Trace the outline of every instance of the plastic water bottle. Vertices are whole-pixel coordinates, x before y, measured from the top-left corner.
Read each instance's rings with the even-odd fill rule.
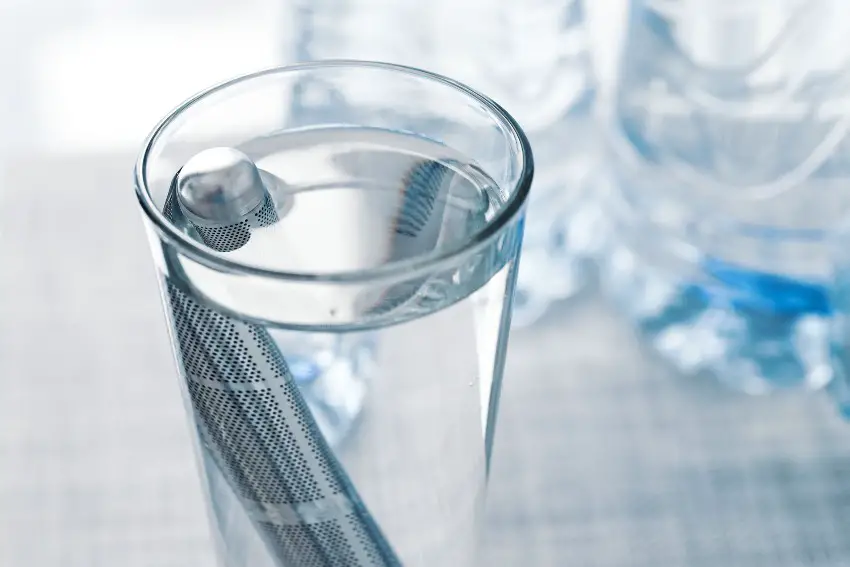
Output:
[[[827,238],[850,206],[850,74],[850,4],[841,0],[634,0],[632,5],[615,104],[605,130],[616,172],[616,189],[605,204],[612,220],[601,269],[605,289],[659,353],[686,373],[708,373],[740,390],[757,394],[781,388],[821,388],[831,380],[828,339],[832,308],[827,293],[830,271]]]
[[[515,116],[529,137],[535,152],[536,176],[525,229],[525,240],[513,315],[514,326],[528,325],[540,317],[552,301],[569,297],[581,289],[586,277],[587,258],[598,241],[598,210],[592,199],[600,155],[592,116],[597,89],[590,54],[583,6],[580,0],[531,0],[522,4],[505,0],[432,1],[404,0],[305,0],[297,6],[295,60],[346,58],[379,60],[414,66],[456,79],[490,96]],[[321,112],[323,101],[335,95],[312,83],[296,91],[294,104]],[[385,93],[402,105],[403,93]]]

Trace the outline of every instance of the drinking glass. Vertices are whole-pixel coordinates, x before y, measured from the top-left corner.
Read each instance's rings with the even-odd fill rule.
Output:
[[[473,565],[498,405],[527,198],[534,171],[529,143],[514,119],[492,100],[452,80],[414,68],[365,61],[322,61],[266,70],[229,80],[190,98],[160,122],[146,141],[135,170],[135,185],[158,276],[184,400],[192,427],[219,558],[225,566],[299,566]],[[312,371],[333,358],[333,352],[343,352],[347,372]],[[318,96],[321,104],[302,104]]]
[[[604,289],[653,349],[684,374],[707,374],[748,395],[823,389],[832,379],[828,340],[831,311],[828,295],[830,263],[827,240],[850,208],[849,184],[850,116],[846,111],[850,49],[841,39],[850,31],[850,4],[837,0],[802,2],[795,0],[633,0],[620,76],[605,134],[611,154],[614,188],[608,201],[609,240],[602,255],[601,273]]]

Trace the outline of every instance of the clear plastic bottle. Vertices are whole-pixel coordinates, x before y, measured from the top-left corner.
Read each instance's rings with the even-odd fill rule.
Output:
[[[580,290],[585,280],[589,254],[598,241],[598,209],[591,201],[599,158],[593,111],[597,93],[582,0],[531,0],[525,3],[485,0],[452,1],[382,0],[305,0],[298,5],[295,27],[295,60],[342,58],[382,60],[431,70],[462,82],[490,96],[515,116],[529,137],[535,152],[536,177],[526,222],[523,253],[513,315],[514,326],[528,325],[540,317],[552,301],[569,297]],[[334,96],[320,85],[305,85],[294,94],[294,104],[322,112],[322,101]],[[403,101],[403,93],[386,93],[388,97]]]
[[[850,74],[850,43],[850,4],[840,0],[633,0],[614,108],[605,127],[615,169],[616,185],[606,205],[612,222],[601,266],[604,287],[656,350],[686,373],[707,372],[738,389],[754,394],[781,388],[819,388],[831,381],[828,342],[831,308],[826,292],[830,271],[827,238],[850,206]]]

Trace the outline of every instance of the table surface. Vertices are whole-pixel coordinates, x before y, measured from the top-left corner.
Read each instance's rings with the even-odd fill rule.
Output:
[[[592,292],[554,310],[538,326],[512,334],[495,451],[484,556],[488,565],[758,567],[850,565],[850,458],[847,430],[822,395],[744,398],[710,382],[678,377],[645,353],[631,332]],[[213,566],[207,526],[151,263],[131,188],[132,157],[101,155],[15,161],[2,184],[19,190],[6,191],[0,211],[0,415],[0,564],[4,567]]]

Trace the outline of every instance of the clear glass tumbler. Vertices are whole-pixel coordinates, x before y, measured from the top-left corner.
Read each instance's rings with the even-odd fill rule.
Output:
[[[493,101],[452,80],[412,68],[372,62],[326,61],[268,70],[230,80],[194,96],[166,117],[147,139],[135,172],[136,191],[152,248],[186,407],[191,419],[219,556],[227,566],[298,566],[473,565],[505,356],[526,201],[534,171],[530,146],[514,119]],[[347,349],[346,360],[366,361],[368,378],[357,383],[334,372],[316,373],[309,365],[333,356],[297,352],[305,345]],[[291,105],[293,90],[306,81],[324,85],[322,113]],[[327,405],[362,408],[345,436],[327,427]],[[366,343],[368,356],[349,354]]]
[[[850,115],[847,110],[850,49],[843,39],[850,31],[850,4],[839,0],[633,0],[616,99],[607,130],[616,187],[608,216],[613,226],[600,269],[604,287],[656,352],[686,374],[710,374],[733,388],[750,394],[821,389],[831,381],[828,340],[831,311],[828,295],[830,263],[826,240],[850,208]]]

